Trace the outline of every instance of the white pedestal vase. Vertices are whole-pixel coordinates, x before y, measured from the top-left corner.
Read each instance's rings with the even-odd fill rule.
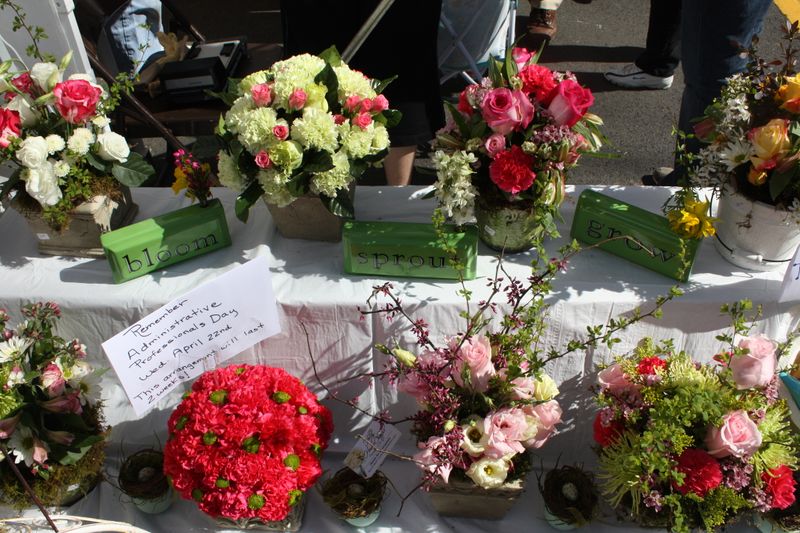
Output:
[[[749,270],[766,271],[785,269],[789,263],[800,242],[800,225],[792,213],[761,202],[751,200],[736,191],[730,186],[725,186],[720,197],[717,216],[715,247],[725,259],[735,265]]]

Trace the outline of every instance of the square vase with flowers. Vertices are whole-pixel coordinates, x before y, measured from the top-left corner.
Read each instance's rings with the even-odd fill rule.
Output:
[[[557,236],[556,223],[563,198],[567,171],[576,165],[582,153],[597,151],[603,142],[599,130],[602,119],[588,112],[594,100],[590,90],[580,85],[573,74],[556,72],[535,63],[539,56],[521,48],[515,48],[507,53],[504,61],[490,59],[489,75],[479,83],[470,85],[460,93],[457,106],[448,104],[447,125],[437,133],[434,158],[437,174],[435,195],[445,214],[458,224],[468,223],[476,218],[480,237],[490,248],[512,252],[527,250],[546,237]]]

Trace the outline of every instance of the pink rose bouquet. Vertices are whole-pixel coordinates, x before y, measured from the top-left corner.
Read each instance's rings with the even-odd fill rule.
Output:
[[[535,63],[537,57],[526,50],[515,47],[503,63],[492,61],[489,75],[478,84],[470,85],[461,92],[457,106],[448,106],[448,124],[437,133],[435,161],[438,176],[435,194],[445,214],[459,224],[470,223],[477,207],[479,227],[482,219],[480,213],[493,207],[510,205],[534,214],[540,232],[534,238],[544,234],[556,236],[555,221],[562,198],[567,170],[576,165],[581,154],[599,149],[602,139],[598,128],[603,122],[589,111],[594,100],[590,90],[580,85],[572,74],[555,72]]]
[[[98,475],[104,456],[105,431],[101,410],[99,380],[102,370],[94,370],[86,361],[85,347],[77,339],[65,340],[55,335],[55,326],[62,313],[55,303],[26,304],[21,311],[23,321],[13,329],[9,324],[10,316],[0,308],[0,442],[11,460],[15,462],[21,474],[46,505],[57,505],[68,485],[81,484],[75,473]],[[28,506],[30,502],[22,485],[4,460],[0,465],[0,502],[21,507]]]
[[[630,356],[618,358],[598,376],[597,400],[601,408],[594,421],[594,433],[600,459],[603,489],[616,508],[624,507],[634,521],[682,532],[698,526],[711,531],[750,511],[764,512],[785,509],[794,502],[795,483],[792,474],[798,467],[799,437],[790,429],[789,412],[784,400],[779,399],[776,360],[780,350],[777,344],[762,335],[742,336],[747,330],[735,319],[736,334],[743,337],[734,343],[734,335],[724,335],[731,347],[708,364],[695,362],[688,354],[675,350],[671,342],[657,344],[645,338]],[[749,303],[741,302],[726,309],[737,319]]]
[[[0,163],[9,162],[16,168],[0,191],[0,201],[8,198],[16,190],[16,201],[26,209],[41,210],[43,219],[54,229],[61,230],[68,226],[72,209],[100,194],[105,194],[117,201],[121,196],[120,185],[138,186],[154,173],[154,169],[137,153],[131,151],[125,138],[111,130],[107,115],[115,108],[122,86],[102,87],[86,74],[64,75],[72,54],[68,54],[58,63],[44,61],[34,64],[30,70],[15,71],[11,60],[0,63]],[[108,226],[108,210],[101,210],[97,213],[107,218],[96,220],[99,225]]]

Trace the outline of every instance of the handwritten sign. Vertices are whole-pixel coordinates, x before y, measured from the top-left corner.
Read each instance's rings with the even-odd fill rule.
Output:
[[[386,459],[386,451],[390,451],[400,437],[400,432],[392,425],[373,421],[361,436],[354,447],[345,459],[344,464],[358,474],[365,478],[372,477]]]
[[[785,273],[778,301],[781,302],[800,301],[800,247],[798,247],[793,256]]]
[[[236,268],[170,302],[105,342],[102,346],[138,416],[142,416],[179,383],[189,380],[264,339],[278,333],[280,329],[267,259],[262,256]]]

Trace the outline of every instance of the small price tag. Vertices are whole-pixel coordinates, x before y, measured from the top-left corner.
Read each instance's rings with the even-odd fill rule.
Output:
[[[51,239],[50,238],[49,235],[45,233],[36,233],[38,240],[42,240],[42,241]]]
[[[800,246],[793,256],[785,273],[778,300],[779,302],[800,301]]]
[[[344,460],[344,464],[352,470],[363,477],[368,478],[375,474],[386,458],[386,452],[391,450],[400,437],[400,431],[392,425],[373,421],[359,438],[355,446]]]

